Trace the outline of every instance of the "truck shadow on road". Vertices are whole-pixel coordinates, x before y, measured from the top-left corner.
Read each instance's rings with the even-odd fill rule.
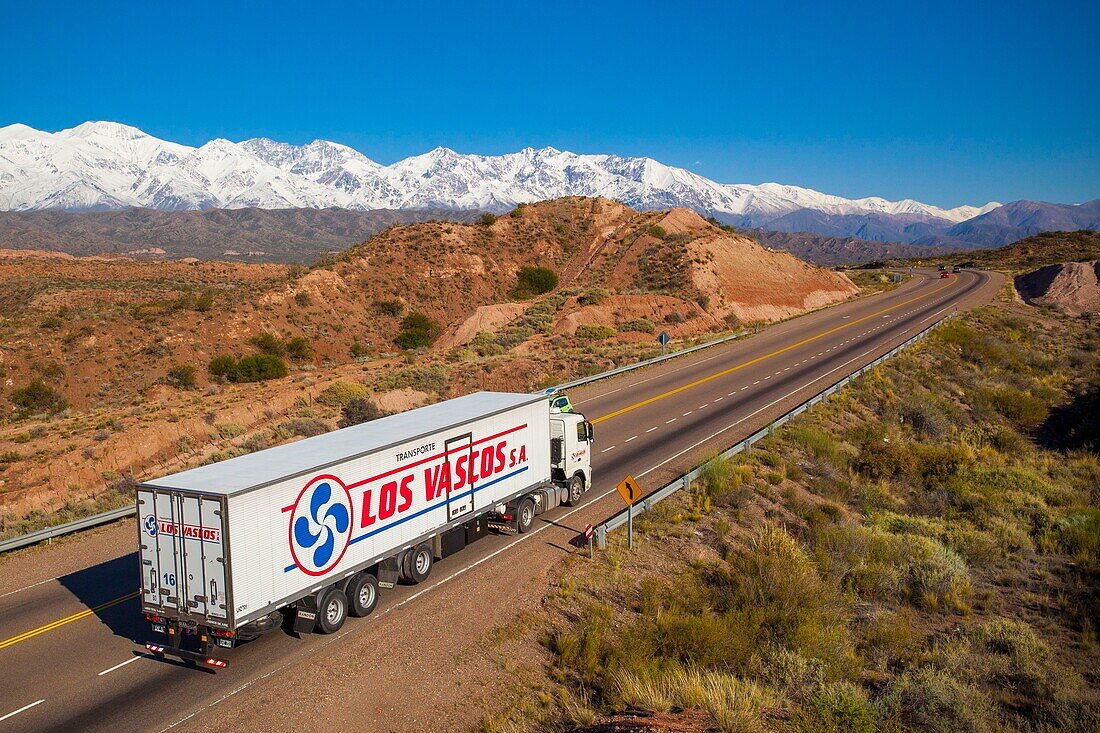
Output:
[[[57,581],[70,592],[106,626],[116,635],[138,643],[144,643],[148,634],[148,625],[140,610],[140,601],[137,595],[138,553],[134,552],[60,577]]]

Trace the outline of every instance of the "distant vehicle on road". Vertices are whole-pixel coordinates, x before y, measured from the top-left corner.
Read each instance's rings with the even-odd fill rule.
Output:
[[[562,504],[575,505],[592,484],[592,425],[578,412],[551,411],[546,395],[481,392],[149,481],[137,486],[141,608],[160,640],[145,647],[157,655],[172,655],[213,669],[227,666],[215,653],[282,626],[284,615],[296,633],[336,633],[349,614],[362,617],[374,611],[380,588],[392,588],[400,579],[414,584],[426,580],[435,561],[452,554],[493,529],[522,533],[531,529],[535,516]]]
[[[962,268],[959,266],[955,266],[952,271],[953,273],[957,274],[962,272]]]
[[[940,273],[940,277],[941,279],[949,277],[949,273],[946,271],[944,271]]]
[[[947,270],[947,265],[943,264],[939,264],[938,269],[939,271],[943,272]]]

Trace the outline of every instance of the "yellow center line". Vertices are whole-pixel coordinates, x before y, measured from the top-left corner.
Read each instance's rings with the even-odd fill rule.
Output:
[[[909,304],[929,297],[954,284],[958,276],[952,275],[948,283],[929,292],[891,306],[804,339],[777,350],[714,373],[687,384],[672,389],[665,392],[638,402],[592,420],[593,424],[605,421],[695,387],[771,358],[862,322]]]
[[[0,642],[0,649],[5,648],[60,627],[89,616],[97,612],[124,602],[138,596],[140,592],[134,591],[94,607],[89,608],[23,633],[9,638]]]

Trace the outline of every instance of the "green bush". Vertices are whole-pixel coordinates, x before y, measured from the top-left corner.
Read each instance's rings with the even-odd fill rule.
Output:
[[[285,341],[284,345],[287,357],[295,361],[304,361],[312,357],[313,353],[313,349],[308,339],[301,336],[295,336]]]
[[[517,284],[510,294],[512,298],[522,300],[528,299],[551,291],[558,285],[559,279],[554,271],[545,267],[522,267],[519,271],[517,278]]]
[[[167,383],[172,386],[182,389],[194,389],[197,385],[197,371],[195,367],[191,365],[178,364],[171,367],[168,371],[166,378]]]
[[[1022,431],[1029,432],[1036,428],[1045,421],[1049,413],[1049,408],[1043,400],[1029,393],[1010,387],[1002,387],[983,391],[983,396],[996,411],[1013,423]]]
[[[497,221],[497,216],[491,213],[485,213],[480,216],[477,220],[477,224],[484,226],[489,226],[493,224]]]
[[[412,312],[403,319],[401,330],[395,338],[394,343],[404,350],[427,347],[437,339],[441,331],[439,325],[433,320],[421,312]]]
[[[575,336],[579,339],[598,341],[605,340],[612,337],[616,334],[616,330],[610,326],[595,324],[582,324],[576,328]]]
[[[1072,555],[1081,562],[1095,563],[1100,561],[1100,509],[1092,508],[1077,512],[1059,520],[1054,531],[1060,547],[1067,553]]]
[[[354,358],[370,357],[370,349],[359,341],[357,340],[351,344],[349,351],[350,355]]]
[[[238,361],[234,370],[229,376],[230,380],[236,382],[256,382],[285,377],[290,373],[285,362],[277,356],[269,353],[259,353],[243,357]]]
[[[988,730],[991,714],[987,696],[978,689],[954,678],[947,672],[929,667],[905,670],[892,680],[885,693],[876,703],[885,717],[895,719],[912,730],[930,733],[969,733]]]
[[[666,230],[658,225],[654,224],[647,227],[646,232],[651,235],[659,239],[665,239],[668,235]]]
[[[286,346],[280,338],[270,333],[266,332],[253,338],[252,342],[262,353],[278,356],[283,356],[286,352]]]
[[[34,378],[26,386],[13,391],[10,398],[21,416],[42,413],[56,413],[68,407],[68,401],[53,387],[40,378]]]
[[[655,327],[653,323],[647,319],[642,318],[625,321],[617,327],[620,332],[638,332],[651,334],[655,332]]]
[[[213,357],[210,361],[208,367],[208,371],[211,376],[216,379],[225,380],[229,379],[236,370],[237,366],[237,359],[231,355],[224,354]]]

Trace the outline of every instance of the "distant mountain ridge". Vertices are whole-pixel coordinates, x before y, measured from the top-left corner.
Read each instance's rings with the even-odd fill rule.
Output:
[[[995,203],[946,209],[911,200],[892,202],[878,197],[848,199],[794,186],[775,184],[720,184],[686,170],[667,166],[649,158],[577,154],[548,147],[495,156],[463,155],[443,147],[384,167],[349,147],[321,139],[300,147],[260,137],[239,143],[218,138],[196,148],[158,139],[136,128],[112,122],[90,122],[51,134],[16,123],[0,129],[0,209],[21,211],[46,209],[99,210],[139,207],[167,210],[222,208],[345,208],[357,210],[447,208],[507,211],[519,203],[570,196],[604,196],[644,210],[684,206],[702,213],[734,216],[741,225],[758,225],[804,208],[832,215],[867,214],[918,216],[956,224],[999,205]]]
[[[723,184],[649,158],[528,148],[500,156],[465,155],[442,147],[383,166],[348,146],[322,140],[299,146],[260,137],[237,143],[217,138],[196,148],[155,138],[134,127],[112,122],[88,122],[51,134],[16,123],[0,129],[0,211],[109,211],[133,208],[173,211],[255,208],[260,209],[435,210],[504,212],[524,203],[573,196],[609,198],[643,211],[684,207],[735,226],[933,247],[967,248],[1004,244],[1042,230],[1096,228],[1095,201],[1078,207],[1037,202],[942,208],[913,200],[891,201],[877,197],[850,199],[779,183]]]

